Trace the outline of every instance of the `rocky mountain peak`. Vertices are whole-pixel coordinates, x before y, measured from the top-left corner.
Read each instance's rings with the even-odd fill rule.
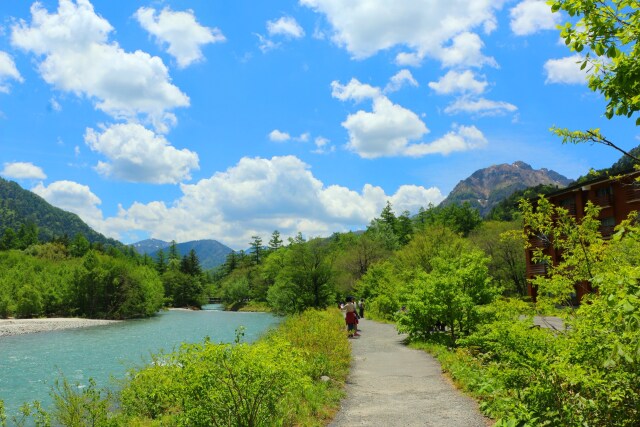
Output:
[[[500,201],[517,191],[542,184],[547,185],[554,185],[560,188],[566,187],[572,181],[558,173],[544,168],[540,169],[533,169],[532,166],[522,161],[517,161],[512,164],[505,164],[493,165],[476,171],[469,177],[459,182],[452,191],[442,203],[444,204],[469,202],[473,206],[479,209],[481,215],[485,215]]]

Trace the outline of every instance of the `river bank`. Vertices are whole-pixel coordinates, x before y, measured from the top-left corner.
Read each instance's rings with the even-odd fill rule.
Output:
[[[101,325],[105,325],[120,322],[116,320],[90,319],[76,318],[40,318],[36,319],[0,319],[0,337],[25,334],[31,333],[46,332],[61,330],[87,327]]]

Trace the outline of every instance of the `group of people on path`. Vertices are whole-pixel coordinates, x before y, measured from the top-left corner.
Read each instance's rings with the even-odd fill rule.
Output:
[[[345,312],[345,320],[347,327],[348,338],[352,338],[360,336],[358,326],[357,328],[359,318],[364,318],[365,303],[363,299],[361,299],[356,303],[355,298],[350,296],[351,297],[347,297],[346,304],[342,305],[341,303],[341,307]]]

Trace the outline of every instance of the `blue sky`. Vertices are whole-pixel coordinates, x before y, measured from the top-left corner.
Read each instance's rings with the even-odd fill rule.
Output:
[[[519,160],[575,178],[591,168],[605,168],[619,158],[617,152],[602,146],[565,146],[548,131],[552,125],[574,129],[601,128],[602,133],[627,150],[640,143],[634,119],[604,119],[604,98],[588,89],[576,56],[562,44],[555,26],[566,19],[561,14],[551,14],[544,1],[448,0],[287,0],[273,1],[155,0],[141,1],[81,0],[1,1],[0,9],[0,174],[39,194],[54,205],[76,213],[96,230],[129,244],[148,237],[170,240],[216,239],[236,249],[245,248],[254,234],[267,239],[276,228],[286,237],[300,232],[309,237],[362,228],[381,211],[388,199],[398,213],[441,201],[458,182],[480,168]]]

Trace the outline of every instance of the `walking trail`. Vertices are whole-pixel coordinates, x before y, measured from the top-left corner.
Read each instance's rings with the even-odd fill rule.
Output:
[[[402,342],[405,336],[397,333],[394,325],[384,324],[364,319],[360,319],[361,336],[351,340],[353,360],[346,388],[347,397],[343,400],[341,409],[330,426],[383,426],[486,427],[493,423],[480,413],[476,402],[459,391],[443,376],[440,364],[435,358],[425,352],[408,348]]]

